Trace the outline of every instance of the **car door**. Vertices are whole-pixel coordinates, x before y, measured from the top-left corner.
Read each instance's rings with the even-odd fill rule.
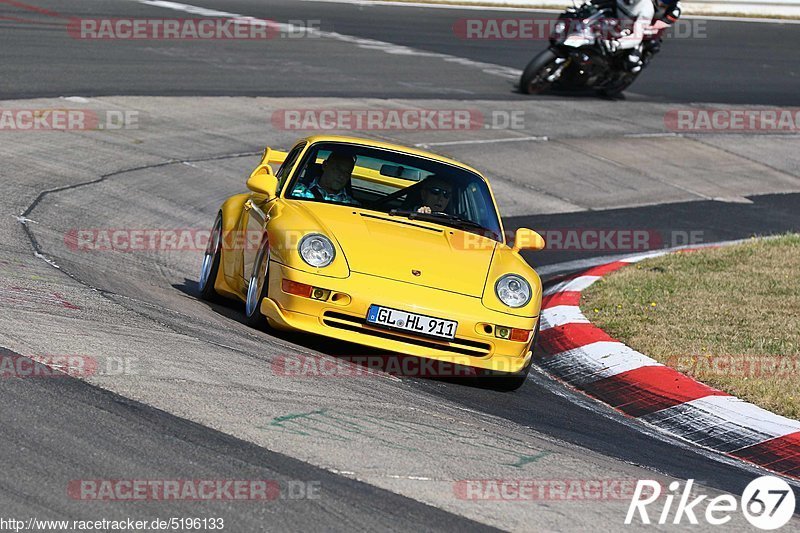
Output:
[[[274,203],[275,198],[267,198],[254,193],[250,197],[245,204],[239,226],[241,233],[240,238],[243,245],[243,259],[241,276],[245,289],[253,271],[254,262],[257,256],[258,250],[264,237],[269,217],[269,212]],[[305,141],[297,145],[290,151],[285,160],[276,173],[278,184],[277,190],[279,195],[291,170],[305,145]]]

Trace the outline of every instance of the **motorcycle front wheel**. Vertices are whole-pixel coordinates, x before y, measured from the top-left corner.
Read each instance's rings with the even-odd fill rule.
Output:
[[[557,66],[555,61],[557,57],[550,48],[542,51],[531,60],[524,70],[520,80],[519,90],[525,94],[540,94],[550,89],[553,83],[546,79],[555,70]]]

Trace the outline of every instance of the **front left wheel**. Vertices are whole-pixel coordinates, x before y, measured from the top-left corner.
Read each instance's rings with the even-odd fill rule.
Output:
[[[509,392],[519,389],[525,382],[533,362],[533,355],[526,365],[516,373],[493,373],[487,378],[489,382],[484,382],[491,389],[503,392]],[[537,343],[539,330],[539,322],[538,320],[533,335],[533,339],[530,346],[530,350],[534,351]]]

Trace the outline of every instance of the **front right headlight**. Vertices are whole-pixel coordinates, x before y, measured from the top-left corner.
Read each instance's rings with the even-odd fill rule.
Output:
[[[553,27],[552,34],[552,38],[558,40],[562,40],[565,36],[567,24],[562,20],[558,20]]]
[[[303,260],[312,267],[319,268],[328,266],[333,260],[335,256],[335,249],[330,239],[321,234],[313,233],[304,236],[300,241],[298,245],[298,250]]]
[[[525,306],[530,302],[532,295],[532,291],[529,283],[521,276],[514,274],[505,274],[497,282],[495,286],[495,292],[499,299],[506,305],[513,308],[517,308]]]

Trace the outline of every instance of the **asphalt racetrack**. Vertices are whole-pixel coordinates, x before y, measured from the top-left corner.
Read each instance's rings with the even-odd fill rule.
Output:
[[[555,481],[695,480],[700,494],[738,494],[764,470],[690,445],[626,417],[568,387],[535,366],[519,391],[502,394],[468,382],[371,375],[356,378],[288,377],[277,371],[276,361],[303,355],[331,358],[369,353],[368,349],[307,335],[255,330],[243,325],[241,304],[208,304],[197,297],[201,250],[85,251],[72,246],[69,236],[81,229],[208,229],[223,199],[240,191],[265,145],[284,150],[307,133],[274,119],[290,110],[380,109],[465,110],[484,119],[482,126],[460,131],[398,130],[357,131],[352,134],[427,148],[474,165],[490,178],[506,228],[528,227],[541,231],[645,231],[651,247],[714,242],[800,229],[800,136],[783,132],[696,133],[668,130],[663,117],[679,110],[797,107],[800,67],[796,57],[799,24],[706,20],[704,38],[668,39],[661,53],[621,100],[555,95],[527,98],[514,90],[518,73],[545,42],[460,39],[452,29],[457,20],[472,17],[532,17],[536,12],[476,10],[313,1],[193,0],[187,4],[151,1],[0,0],[0,109],[77,109],[135,117],[135,127],[82,131],[0,131],[0,348],[5,359],[81,354],[101,362],[101,370],[82,377],[0,378],[1,518],[62,520],[224,518],[225,531],[342,530],[595,530],[621,527],[631,498],[496,501],[467,499],[461,490],[467,480],[489,479]],[[227,17],[236,15],[318,25],[322,35],[254,41],[80,40],[66,31],[70,18],[150,18]],[[86,500],[73,490],[81,480],[266,480],[281,487],[268,501],[140,501]],[[524,254],[545,281],[629,248],[564,248]],[[739,514],[727,527],[744,531],[750,527]],[[520,119],[513,128],[502,118]]]

